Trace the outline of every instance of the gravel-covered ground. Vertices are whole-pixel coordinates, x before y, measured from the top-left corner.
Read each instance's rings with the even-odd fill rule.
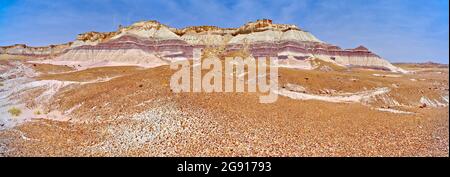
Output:
[[[257,101],[262,93],[172,93],[169,86],[169,79],[174,71],[165,66],[148,69],[129,67],[111,67],[78,71],[47,65],[27,65],[41,73],[35,80],[48,80],[86,82],[86,84],[74,84],[62,88],[45,104],[44,113],[57,110],[66,113],[67,120],[32,119],[17,126],[0,131],[0,156],[449,156],[449,118],[448,105],[435,107],[425,106],[420,103],[420,98],[424,96],[441,101],[441,96],[448,96],[448,68],[438,68],[412,74],[390,77],[389,73],[357,69],[336,71],[280,69],[280,86],[293,84],[302,86],[302,93],[325,96],[333,96],[385,87],[390,89],[389,93],[365,102],[340,103],[315,100],[301,100],[280,96],[276,102],[271,104],[262,104]],[[380,109],[405,111],[409,114],[380,111]],[[111,79],[105,81],[94,76]]]

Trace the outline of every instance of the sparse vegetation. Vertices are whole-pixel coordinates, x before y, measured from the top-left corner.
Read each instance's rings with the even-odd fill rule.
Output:
[[[37,110],[33,113],[36,115],[41,115],[42,114],[40,110]]]
[[[4,86],[4,84],[0,82],[0,87]]]
[[[12,108],[7,111],[11,114],[11,115],[16,117],[20,115],[22,112],[21,110],[15,107],[12,107]]]

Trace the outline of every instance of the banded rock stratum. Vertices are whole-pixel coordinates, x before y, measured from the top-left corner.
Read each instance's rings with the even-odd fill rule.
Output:
[[[221,28],[213,26],[196,26],[179,29],[173,28],[155,21],[144,21],[135,23],[127,27],[121,27],[115,32],[90,32],[79,34],[75,41],[64,44],[41,47],[30,47],[23,44],[18,44],[11,46],[0,47],[0,54],[33,57],[49,61],[61,63],[117,63],[129,65],[152,66],[162,65],[174,60],[193,58],[193,49],[220,48],[225,53],[230,53],[238,51],[244,51],[255,57],[276,57],[283,66],[296,68],[311,69],[311,59],[318,59],[333,63],[341,66],[370,68],[405,73],[403,69],[393,66],[391,63],[362,46],[351,49],[344,49],[320,40],[310,33],[294,25],[274,24],[272,20],[264,19],[248,23],[238,28]]]

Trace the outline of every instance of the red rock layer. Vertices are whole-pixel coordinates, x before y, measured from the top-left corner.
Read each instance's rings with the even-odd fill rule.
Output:
[[[278,57],[280,52],[290,51],[304,54],[338,56],[363,57],[379,57],[361,46],[355,49],[345,50],[340,49],[339,47],[322,43],[308,42],[281,41],[274,43],[260,43],[250,44],[248,48],[250,53],[255,57]],[[162,40],[144,39],[137,37],[128,35],[92,46],[88,45],[77,47],[71,50],[107,50],[130,49],[140,49],[144,51],[152,53],[155,52],[161,53],[163,52],[176,53],[178,54],[166,56],[167,57],[182,57],[191,58],[193,53],[193,48],[204,48],[204,46],[198,45],[191,45],[182,40]],[[240,50],[244,47],[242,44],[235,44],[233,45],[228,45],[225,49],[229,52]],[[279,59],[283,59],[282,55]]]

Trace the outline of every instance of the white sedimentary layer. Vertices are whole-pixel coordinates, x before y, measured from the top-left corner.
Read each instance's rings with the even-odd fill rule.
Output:
[[[426,106],[433,107],[443,107],[448,106],[448,96],[442,96],[441,99],[442,97],[442,102],[436,99],[431,99],[425,96],[422,96],[419,102],[422,104],[425,104]]]
[[[282,34],[280,39],[282,40],[295,41],[303,41],[318,42],[322,42],[310,33],[308,32],[296,30],[289,30],[283,33]]]
[[[129,65],[133,65],[147,67],[153,67],[167,64],[167,62],[154,54],[146,52],[142,50],[138,49],[129,49],[107,50],[98,50],[83,49],[79,50],[72,50],[56,58],[52,64],[64,63],[63,61],[74,61],[87,64],[94,64],[102,62],[106,65],[114,63],[118,64]]]
[[[313,66],[309,60],[298,60],[294,58],[289,57],[288,59],[281,59],[276,62],[275,63],[274,65],[278,67],[293,68],[298,69],[302,69],[309,70],[313,69]]]
[[[37,76],[37,74],[34,70],[19,62],[15,62],[11,68],[5,72],[0,73],[0,78],[7,78],[1,83],[3,84],[0,88],[0,130],[12,127],[29,120],[37,118],[41,118],[64,121],[69,117],[65,116],[71,112],[79,107],[79,106],[74,107],[64,112],[61,112],[57,110],[52,110],[48,112],[44,112],[41,107],[46,104],[60,91],[64,88],[70,85],[76,84],[80,85],[93,83],[106,82],[114,78],[115,77],[103,78],[99,78],[94,80],[83,82],[68,81],[48,80],[34,80],[31,78]],[[39,104],[31,107],[27,106],[23,99],[30,91],[39,90],[43,90],[36,96],[32,98],[27,98],[27,101],[32,101]],[[18,115],[13,115],[8,111],[13,108],[18,109],[21,113]],[[13,78],[9,77],[11,76],[16,76]]]
[[[14,126],[20,123],[31,119],[34,115],[34,110],[26,107],[24,102],[23,104],[20,99],[22,92],[35,88],[42,88],[49,85],[44,84],[34,83],[31,78],[37,76],[37,73],[32,69],[28,67],[20,62],[13,62],[11,67],[6,72],[0,73],[0,78],[7,78],[2,82],[3,86],[0,87],[0,130]],[[35,99],[45,99],[52,93],[53,89],[58,89],[49,86],[47,91],[45,91],[42,97],[40,96]],[[8,111],[14,108],[20,110],[20,114],[16,116],[11,115]]]
[[[267,30],[267,31],[248,33],[250,34],[239,34],[231,39],[229,42],[231,44],[241,44],[245,43],[262,42],[276,42],[281,40],[294,41],[299,41],[318,42],[322,42],[319,40],[311,34],[307,32],[295,30],[290,30],[285,32],[273,30]]]
[[[308,54],[297,52],[291,51],[287,50],[289,51],[283,51],[278,53],[278,56],[299,56],[303,57],[303,56],[307,57],[311,57],[314,55],[310,54]]]
[[[231,44],[241,44],[257,42],[274,42],[279,40],[282,33],[281,31],[277,31],[267,30],[268,31],[257,32],[246,34],[239,34],[231,39],[229,42]]]
[[[223,36],[218,34],[185,34],[181,36],[181,39],[185,41],[189,44],[194,45],[221,45],[225,44],[227,36]]]
[[[318,58],[325,61],[338,63],[338,64],[347,66],[352,65],[356,66],[377,67],[381,67],[389,69],[394,72],[404,73],[408,73],[409,72],[401,68],[394,66],[389,62],[388,61],[378,57],[366,56],[339,56],[319,55],[314,55],[314,57]],[[334,57],[334,60],[331,59],[331,57]]]
[[[399,114],[415,114],[412,112],[410,112],[398,110],[386,108],[377,108],[377,110],[384,112],[389,112]]]
[[[90,46],[96,45],[100,42],[98,41],[83,41],[78,40],[74,41],[70,47],[72,48],[81,46],[86,45],[92,45]]]
[[[287,61],[280,60],[280,66],[285,67],[305,69],[313,69],[313,66],[307,61],[300,61],[293,58],[294,57],[310,57],[315,58],[341,66],[348,66],[352,65],[355,66],[376,67],[387,68],[394,72],[404,73],[408,73],[408,71],[392,65],[389,61],[376,57],[354,56],[340,56],[318,55],[308,54],[296,52],[289,51],[285,51],[278,54],[280,56],[289,56]],[[331,59],[333,56],[334,60]]]
[[[112,38],[112,39],[116,39],[122,36],[127,35],[134,35],[145,38],[163,39],[167,40],[168,39],[180,39],[180,37],[173,32],[168,28],[164,26],[159,26],[159,27],[139,28],[134,28],[127,30],[123,30],[117,35],[113,37]]]
[[[446,96],[442,96],[442,98],[445,104],[446,103],[448,106],[449,102],[449,95],[444,95]]]
[[[315,100],[338,103],[339,102],[367,102],[375,96],[382,94],[389,93],[390,89],[386,87],[382,87],[384,88],[378,88],[373,90],[365,91],[354,93],[347,93],[334,96],[329,96],[310,94],[291,91],[287,89],[276,89],[275,92],[276,93],[282,96],[285,96],[293,99],[304,100]]]

